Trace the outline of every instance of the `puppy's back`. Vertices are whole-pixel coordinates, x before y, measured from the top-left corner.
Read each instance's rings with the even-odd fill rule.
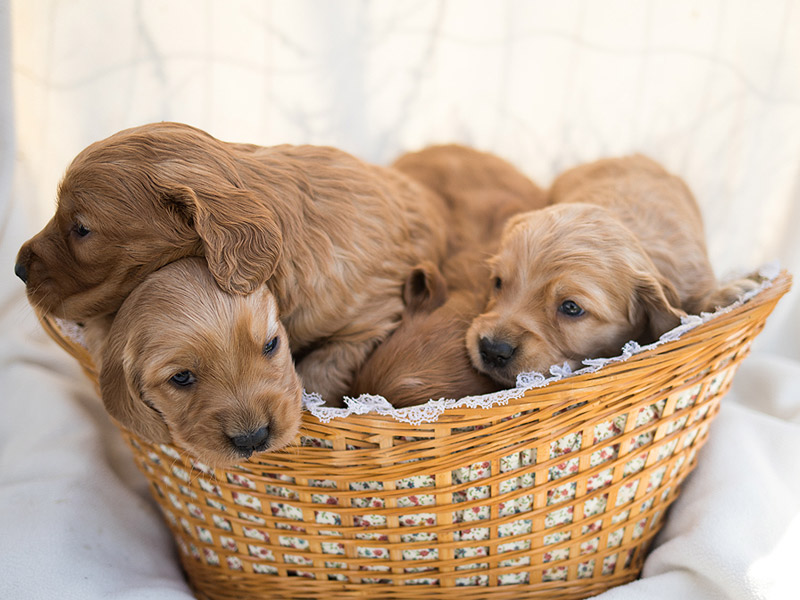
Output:
[[[445,144],[432,146],[400,156],[391,166],[422,184],[443,199],[446,206],[448,223],[448,257],[479,247],[489,255],[494,251],[505,223],[510,217],[521,212],[543,208],[547,201],[546,192],[510,163],[496,155],[457,144]]]
[[[681,300],[681,308],[691,313],[705,309],[704,300],[716,287],[716,282],[707,254],[701,212],[693,194],[680,178],[671,174],[655,161],[639,154],[626,157],[603,159],[568,170],[554,181],[549,192],[549,202],[554,204],[576,202],[599,205],[611,211],[638,239],[660,273],[674,284]]]
[[[678,210],[681,218],[690,218],[702,236],[702,216],[694,196],[683,180],[670,173],[654,160],[640,154],[630,156],[604,159],[578,166],[565,172],[556,178],[548,192],[548,203],[552,204],[573,201],[596,203],[618,211],[622,217],[628,217],[627,213],[632,212],[641,218],[646,211],[656,214]]]
[[[528,210],[544,206],[544,194],[541,189],[509,162],[493,154],[457,144],[446,144],[427,147],[420,151],[404,154],[393,163],[394,167],[426,185],[448,201],[452,208],[463,194],[480,190],[491,190],[509,193],[519,198]]]

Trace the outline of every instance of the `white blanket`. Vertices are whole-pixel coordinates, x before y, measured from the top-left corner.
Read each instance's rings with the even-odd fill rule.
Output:
[[[159,1],[0,2],[0,332],[0,599],[185,599],[191,596],[181,576],[170,537],[140,475],[77,364],[42,333],[11,270],[17,248],[51,217],[57,181],[71,158],[87,144],[123,128],[152,120],[182,120],[232,142],[333,144],[373,162],[387,162],[401,152],[435,142],[460,141],[501,154],[545,186],[560,169],[601,156],[641,150],[685,178],[703,207],[712,260],[720,275],[776,260],[800,276],[800,4],[786,3],[708,2],[631,3],[622,1],[547,3],[294,1],[290,2]],[[783,300],[737,375],[704,449],[646,563],[642,579],[602,594],[601,599],[792,599],[800,597],[794,570],[800,562],[800,313],[796,290]]]

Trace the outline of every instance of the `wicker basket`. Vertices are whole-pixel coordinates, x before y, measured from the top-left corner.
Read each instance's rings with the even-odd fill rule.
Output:
[[[718,315],[674,340],[587,374],[573,376],[527,392],[523,397],[489,409],[448,409],[435,423],[415,426],[377,415],[352,416],[325,424],[305,413],[298,445],[281,452],[265,454],[229,470],[209,469],[173,446],[152,445],[123,432],[177,543],[180,559],[197,597],[210,599],[323,598],[493,598],[584,598],[637,578],[651,542],[708,435],[711,422],[735,372],[772,309],[792,283],[786,271],[743,305]],[[77,359],[95,384],[98,380],[85,350],[65,337],[55,323],[43,319],[44,328]]]

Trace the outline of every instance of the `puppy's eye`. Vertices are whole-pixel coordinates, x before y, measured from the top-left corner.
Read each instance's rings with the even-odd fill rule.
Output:
[[[90,229],[81,223],[74,223],[72,230],[75,235],[80,238],[84,238],[90,233],[91,233]]]
[[[273,354],[276,350],[279,344],[279,340],[278,335],[264,345],[263,350],[263,354],[266,356]]]
[[[498,291],[502,289],[502,285],[503,283],[501,278],[499,277],[494,277],[493,281],[493,285],[495,290]]]
[[[180,387],[186,387],[191,385],[196,382],[196,378],[191,371],[186,370],[177,373],[171,377],[169,381],[173,384]]]
[[[571,300],[566,300],[559,306],[559,311],[564,314],[571,317],[577,317],[583,315],[584,311],[578,304]]]

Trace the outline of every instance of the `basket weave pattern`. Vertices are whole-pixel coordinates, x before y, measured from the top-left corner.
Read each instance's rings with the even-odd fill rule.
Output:
[[[737,368],[780,297],[790,288],[791,277],[785,272],[750,301],[695,328],[683,336],[592,373],[562,379],[499,407],[448,410],[434,423],[413,426],[379,415],[356,415],[323,424],[307,413],[296,445],[280,452],[263,454],[232,469],[211,469],[172,446],[150,444],[122,431],[177,542],[181,561],[197,597],[213,599],[272,598],[584,598],[637,577],[649,546],[709,434],[709,426]],[[55,324],[45,319],[44,328],[77,358],[96,384],[96,374],[84,350],[63,337]]]

